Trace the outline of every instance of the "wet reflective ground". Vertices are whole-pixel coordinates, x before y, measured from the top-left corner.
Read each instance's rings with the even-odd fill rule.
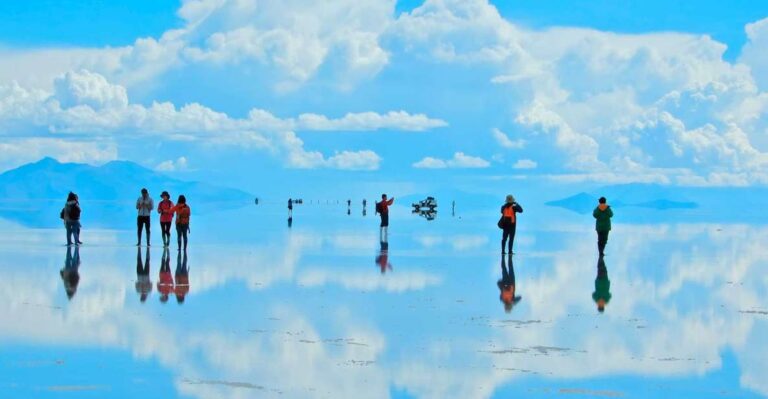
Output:
[[[78,250],[63,247],[63,229],[35,229],[0,221],[4,233],[0,248],[0,386],[1,398],[92,397],[239,398],[268,397],[387,398],[590,397],[747,398],[768,396],[768,276],[766,269],[767,226],[716,224],[628,224],[617,218],[603,262],[597,257],[592,220],[579,215],[552,211],[552,220],[521,219],[512,260],[501,257],[495,213],[441,214],[430,222],[404,208],[394,208],[387,242],[382,244],[371,208],[364,218],[359,209],[297,207],[290,229],[282,208],[256,207],[193,218],[189,252],[162,251],[158,226],[151,249],[133,247],[134,231],[83,229],[84,246]]]

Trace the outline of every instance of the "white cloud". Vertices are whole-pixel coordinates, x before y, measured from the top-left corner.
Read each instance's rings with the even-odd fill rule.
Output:
[[[485,168],[491,165],[489,162],[479,157],[471,156],[467,155],[462,152],[456,152],[452,158],[447,160],[443,160],[431,157],[426,157],[412,165],[414,168],[438,169],[449,168]]]
[[[537,162],[534,161],[529,159],[521,159],[517,161],[516,161],[513,166],[514,169],[534,169],[538,166]]]
[[[188,163],[187,158],[182,156],[175,160],[168,160],[164,161],[157,165],[155,169],[159,171],[166,172],[184,171],[188,169]]]
[[[507,134],[496,128],[492,128],[492,134],[497,143],[502,147],[508,149],[521,149],[525,147],[526,141],[522,139],[511,140]]]
[[[31,131],[33,135],[68,134],[126,138],[144,136],[158,136],[168,140],[195,140],[265,149],[284,155],[289,166],[303,168],[323,167],[354,170],[377,170],[382,159],[371,150],[356,151],[342,151],[327,158],[319,152],[305,150],[303,141],[292,131],[330,130],[367,131],[384,129],[414,131],[421,131],[447,125],[444,121],[430,118],[423,114],[412,115],[404,111],[379,114],[374,112],[348,113],[338,120],[315,114],[302,114],[295,118],[280,119],[266,110],[256,109],[250,111],[247,118],[238,119],[196,103],[188,104],[180,108],[171,103],[154,103],[149,106],[130,103],[125,87],[111,83],[99,74],[84,70],[77,72],[70,72],[57,79],[53,94],[37,89],[26,89],[17,84],[0,86],[0,125]],[[178,167],[168,162],[158,166],[169,170]]]

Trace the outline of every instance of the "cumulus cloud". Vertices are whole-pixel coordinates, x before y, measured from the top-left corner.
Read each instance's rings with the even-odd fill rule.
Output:
[[[183,171],[188,169],[188,163],[187,158],[182,156],[175,160],[168,160],[164,161],[157,165],[155,169],[159,171],[166,172]]]
[[[482,158],[468,155],[462,152],[456,152],[451,159],[446,160],[430,157],[426,157],[412,165],[414,168],[434,169],[455,168],[485,168],[490,166],[489,162]]]
[[[395,111],[383,114],[373,112],[349,113],[337,119],[315,114],[302,114],[295,118],[279,118],[265,110],[257,109],[251,110],[246,118],[235,118],[197,103],[188,104],[178,108],[170,102],[156,103],[147,106],[131,103],[124,87],[110,82],[99,74],[84,70],[68,73],[56,79],[54,92],[24,88],[17,84],[0,86],[0,126],[20,128],[36,131],[40,134],[67,134],[110,137],[158,136],[168,140],[204,141],[228,145],[237,145],[264,149],[283,154],[289,166],[303,168],[324,167],[353,170],[377,170],[382,159],[371,150],[356,151],[342,151],[327,158],[320,152],[305,150],[303,142],[293,131],[333,130],[354,131],[392,130],[422,131],[447,125],[445,121],[430,118],[423,114],[410,114],[404,111]],[[176,170],[178,164],[163,162],[158,168]]]
[[[511,140],[507,134],[496,128],[492,128],[492,134],[497,143],[502,147],[508,149],[520,149],[524,148],[526,143],[524,139]]]
[[[527,131],[526,146],[529,150],[551,154],[546,160],[555,166],[566,165],[565,173],[574,172],[584,176],[596,173],[632,180],[651,175],[665,176],[672,183],[722,184],[732,180],[723,176],[739,176],[742,182],[760,183],[767,179],[763,168],[768,142],[764,134],[768,129],[768,95],[764,92],[766,63],[763,49],[768,41],[768,22],[762,20],[746,26],[749,39],[737,64],[722,59],[726,47],[708,36],[680,33],[621,34],[579,28],[554,28],[538,31],[520,27],[501,17],[495,7],[486,0],[427,0],[419,7],[399,18],[392,28],[406,51],[430,55],[441,63],[483,64],[495,71],[490,81],[508,88],[511,94],[510,106],[515,122]],[[505,134],[494,131],[494,137],[501,147],[510,145]]]

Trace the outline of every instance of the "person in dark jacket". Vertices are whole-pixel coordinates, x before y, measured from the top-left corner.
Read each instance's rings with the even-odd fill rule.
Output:
[[[150,279],[150,251],[148,247],[146,250],[146,256],[144,261],[142,261],[141,248],[137,248],[137,260],[136,269],[137,279],[134,287],[139,295],[140,302],[144,303],[152,290],[152,283]]]
[[[601,313],[603,313],[607,304],[608,304],[611,298],[610,287],[610,281],[608,277],[608,272],[604,261],[604,257],[600,255],[597,265],[597,275],[595,281],[595,290],[592,295],[592,297],[597,306],[597,310]]]
[[[511,254],[508,254],[506,259],[502,254],[501,261],[502,278],[496,282],[500,292],[499,299],[504,305],[505,312],[507,313],[511,312],[512,308],[523,298],[516,294],[516,285],[514,268]],[[506,267],[508,262],[509,268]]]
[[[80,260],[79,247],[75,247],[73,257],[71,245],[67,249],[65,261],[65,266],[60,270],[60,274],[68,300],[72,300],[77,290],[80,278],[79,272]]]
[[[596,228],[598,239],[598,249],[600,257],[604,256],[604,252],[608,239],[609,233],[611,230],[611,219],[613,215],[611,208],[607,205],[607,201],[605,197],[600,197],[598,206],[594,209],[593,216],[596,220]]]
[[[78,197],[75,193],[71,192],[68,195],[66,203],[61,212],[61,216],[64,222],[67,238],[67,245],[69,246],[73,244],[78,245],[83,244],[80,240],[80,232],[81,226],[80,222],[81,210]]]
[[[523,208],[516,202],[514,196],[510,194],[506,196],[505,204],[501,208],[502,220],[501,218],[500,226],[503,231],[501,246],[502,254],[508,253],[513,254],[513,247],[516,231],[516,213],[523,213]],[[508,251],[504,252],[506,247],[508,242]]]

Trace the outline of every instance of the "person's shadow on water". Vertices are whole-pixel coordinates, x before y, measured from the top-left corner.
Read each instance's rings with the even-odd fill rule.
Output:
[[[592,295],[592,297],[597,306],[597,310],[601,313],[603,313],[606,305],[610,302],[611,297],[610,288],[610,280],[609,280],[607,268],[604,261],[604,257],[600,255],[597,265],[597,275],[595,281],[595,290]]]
[[[182,256],[181,251],[177,257],[177,266],[175,272],[175,287],[174,291],[178,304],[183,304],[186,296],[189,292],[190,287],[189,284],[189,275],[187,251],[185,249]]]
[[[505,312],[510,313],[513,308],[523,297],[516,295],[516,284],[514,268],[511,254],[501,256],[501,266],[502,278],[496,282],[500,291],[499,300],[503,303]]]
[[[70,301],[76,293],[80,278],[79,272],[80,260],[79,247],[74,247],[74,256],[73,254],[72,247],[67,247],[67,249],[64,268],[60,269],[60,274],[65,290],[67,296]]]
[[[384,239],[380,239],[380,249],[375,259],[376,264],[380,267],[381,274],[385,274],[388,270],[391,271],[393,266],[389,263],[388,255],[389,243]]]
[[[137,279],[135,285],[136,290],[139,295],[140,301],[144,303],[152,290],[152,283],[150,279],[150,251],[147,246],[145,259],[142,262],[141,248],[137,248],[137,258],[136,269]]]

